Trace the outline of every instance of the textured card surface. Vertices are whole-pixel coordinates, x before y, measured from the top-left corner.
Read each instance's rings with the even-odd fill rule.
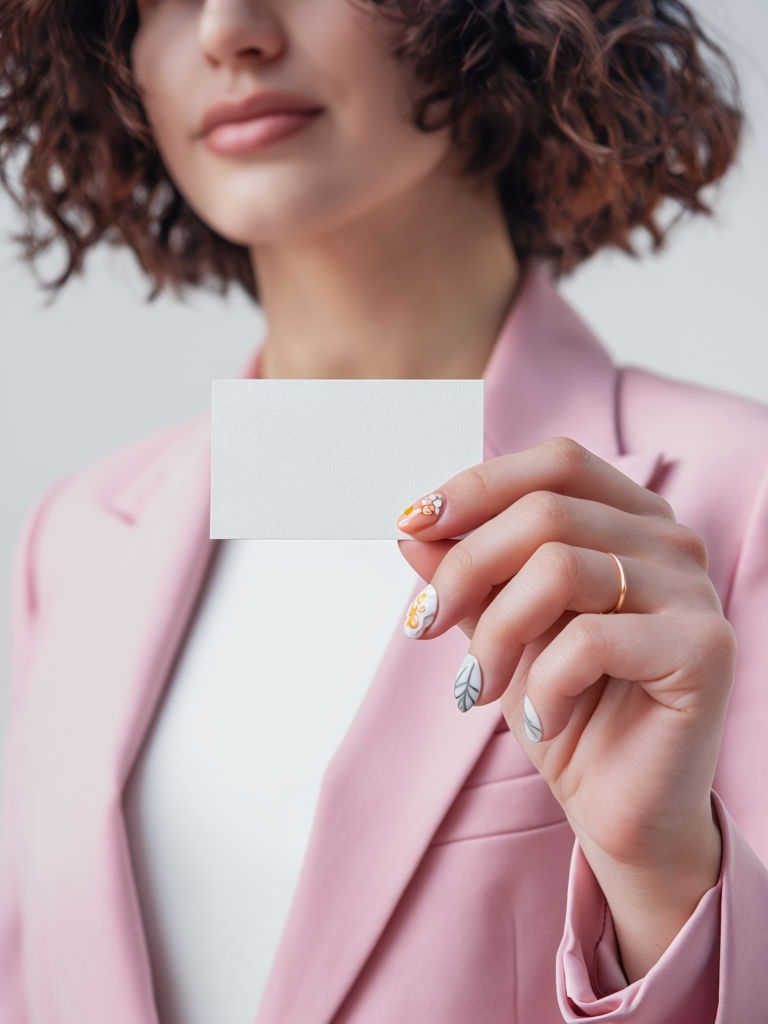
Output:
[[[211,538],[306,539],[385,539],[403,537],[395,522],[406,505],[439,486],[456,473],[483,460],[483,380],[286,380],[214,379],[212,385]]]

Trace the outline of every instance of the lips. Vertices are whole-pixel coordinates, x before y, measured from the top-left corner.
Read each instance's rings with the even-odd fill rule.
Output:
[[[204,137],[203,142],[210,151],[221,156],[246,156],[295,135],[305,129],[321,115],[319,111],[306,113],[302,111],[265,114],[239,121],[229,121],[216,125]]]
[[[241,97],[223,97],[213,102],[206,110],[200,122],[199,134],[204,137],[220,126],[244,122],[271,115],[288,114],[306,114],[317,113],[322,109],[318,104],[303,96],[281,92],[270,92],[264,91]]]

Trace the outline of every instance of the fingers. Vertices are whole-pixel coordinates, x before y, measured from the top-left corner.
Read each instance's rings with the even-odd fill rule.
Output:
[[[615,551],[626,557],[658,561],[660,551],[664,565],[700,565],[706,555],[698,538],[688,529],[667,518],[641,517],[594,501],[546,492],[534,492],[524,496],[459,542],[443,540],[429,542],[411,541],[401,543],[401,551],[423,578],[429,580],[438,597],[438,611],[431,619],[428,636],[435,637],[455,624],[476,617],[492,592],[514,577],[533,558],[546,569],[554,553],[550,551],[548,558],[535,554],[551,543],[591,549],[599,553]]]
[[[732,679],[735,656],[734,634],[726,621],[711,614],[701,612],[680,616],[623,614],[610,618],[593,615],[580,615],[567,624],[538,655],[529,667],[520,689],[525,691],[517,729],[531,743],[556,738],[569,725],[575,702],[602,677],[637,681],[629,685],[641,688],[656,705],[663,705],[684,719],[692,720],[692,713],[707,706],[719,714],[727,702],[728,688],[724,681]],[[681,634],[696,638],[687,648],[679,643]]]
[[[570,720],[574,704],[579,702],[581,717],[604,699],[598,681],[632,679],[650,691],[655,686],[674,709],[682,691],[669,681],[686,675],[677,671],[684,650],[689,666],[697,661],[699,637],[686,640],[685,621],[723,623],[719,600],[706,574],[707,551],[697,533],[677,523],[668,504],[571,440],[559,437],[528,450],[495,459],[459,474],[406,509],[397,526],[415,539],[400,543],[402,553],[428,583],[406,616],[406,635],[416,638],[437,636],[458,623],[471,640],[470,650],[455,679],[454,694],[461,711],[504,697],[504,707],[512,706],[519,735],[536,744],[560,734]]]
[[[673,669],[674,652],[684,650],[686,634],[679,622],[707,616],[714,622],[723,621],[716,594],[704,574],[681,573],[672,561],[658,563],[550,541],[536,550],[520,571],[479,608],[476,620],[468,631],[472,646],[455,680],[454,695],[461,711],[499,699],[510,687],[521,694],[528,688],[525,710],[527,737],[534,742],[559,732],[568,720],[574,699],[606,673],[646,681]],[[414,638],[429,632],[439,606],[437,591],[428,585],[411,608],[405,632]],[[663,661],[659,662],[660,648],[649,651],[644,645],[658,642],[658,637],[648,633],[647,624],[660,622],[669,632]],[[548,698],[537,705],[529,671],[533,656],[535,671],[552,685],[544,691]],[[686,656],[689,664],[699,658],[703,649],[698,637],[688,642],[697,648]],[[609,643],[615,645],[610,658],[604,655]],[[628,628],[632,643],[624,642]],[[621,601],[620,615],[612,614]]]
[[[478,618],[472,637],[471,653],[480,666],[483,684],[475,702],[482,704],[498,699],[506,689],[526,646],[545,635],[569,613],[590,615],[610,613],[615,607],[621,593],[620,580],[615,559],[607,553],[550,542],[539,548],[514,579],[510,580]],[[663,604],[676,589],[674,573],[652,573],[644,562],[626,558],[621,559],[628,586],[621,616],[638,612],[646,613]]]
[[[543,491],[575,497],[592,498],[618,509],[638,515],[652,515],[674,520],[673,513],[665,500],[632,481],[618,470],[571,439],[555,437],[527,450],[498,457],[459,473],[434,492],[419,499],[406,509],[397,525],[406,533],[429,539],[457,537],[469,532],[532,492]]]

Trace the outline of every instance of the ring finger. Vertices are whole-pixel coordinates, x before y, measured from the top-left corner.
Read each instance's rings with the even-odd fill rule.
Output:
[[[614,611],[622,593],[622,579],[626,586],[626,595],[621,607],[622,612],[656,612],[674,588],[672,580],[656,566],[651,577],[644,562],[621,556],[622,575],[614,555],[551,541],[541,546],[514,577],[502,588],[477,620],[472,640],[470,654],[477,664],[474,683],[481,682],[479,695],[473,703],[484,704],[499,698],[509,684],[525,647],[547,632],[567,613],[610,613]],[[459,705],[472,697],[461,692],[456,694]]]
[[[494,589],[514,577],[537,552],[545,550],[550,542],[581,548],[591,548],[603,553],[613,550],[628,550],[633,557],[646,557],[668,538],[669,532],[683,529],[670,521],[639,517],[595,502],[546,493],[534,493],[525,497],[463,540],[453,545],[440,561],[433,574],[425,574],[438,598],[439,607],[429,626],[429,636],[434,637],[472,613],[492,595]],[[666,561],[679,561],[677,547],[667,542]],[[604,607],[613,607],[614,601]]]

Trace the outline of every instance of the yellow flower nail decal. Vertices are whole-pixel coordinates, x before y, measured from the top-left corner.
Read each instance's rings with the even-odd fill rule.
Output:
[[[410,607],[405,619],[404,630],[406,636],[416,639],[422,635],[433,621],[436,615],[438,603],[436,589],[429,583],[416,597]]]
[[[438,493],[431,493],[422,497],[416,502],[405,509],[401,515],[396,526],[405,533],[416,533],[434,523],[440,515],[444,505],[444,497]]]

